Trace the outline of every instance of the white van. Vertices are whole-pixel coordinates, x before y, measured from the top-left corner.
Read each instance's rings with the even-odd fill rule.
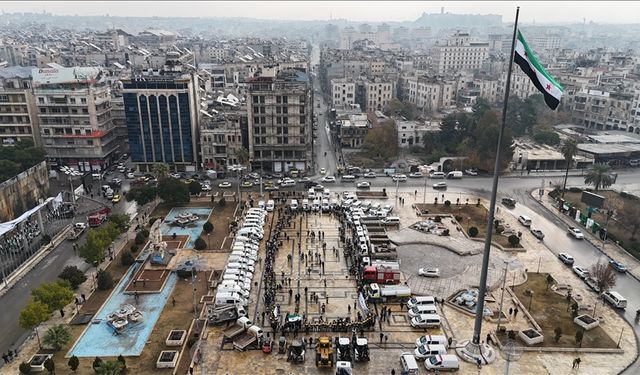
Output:
[[[302,202],[302,207],[303,211],[309,211],[311,208],[310,204],[309,199],[303,199]]]
[[[452,171],[447,174],[447,179],[462,179],[463,175],[463,172],[461,171]]]
[[[217,288],[217,292],[221,293],[222,292],[229,292],[236,293],[242,297],[242,298],[247,299],[250,297],[250,292],[246,290],[243,289],[237,285],[231,286],[222,286],[222,285]]]
[[[308,197],[311,201],[312,200],[316,198],[316,193],[314,189],[312,188],[308,190]]]
[[[531,219],[527,216],[525,215],[521,215],[518,217],[518,221],[526,227],[530,227],[532,223]]]
[[[355,176],[351,175],[343,175],[341,178],[341,182],[354,182],[356,180]]]
[[[440,355],[447,354],[447,350],[445,345],[422,345],[416,348],[414,352],[416,359],[421,360],[427,359],[426,357],[434,355]]]
[[[258,206],[256,207],[263,209],[265,209],[266,204],[264,200],[260,200],[258,203]]]
[[[410,375],[418,375],[419,373],[419,368],[417,362],[415,358],[412,353],[407,352],[405,352],[401,354],[400,358],[401,364],[403,371]]]
[[[233,304],[246,305],[246,300],[239,295],[238,293],[234,292],[218,292],[215,297],[215,305],[224,305]]]
[[[230,281],[237,282],[244,285],[251,285],[252,281],[250,277],[245,277],[241,275],[237,274],[226,274],[224,275],[223,276],[223,282],[226,281]]]
[[[438,355],[427,357],[425,360],[425,367],[428,371],[435,370],[440,370],[457,371],[459,368],[459,360],[456,355],[448,354],[443,355]]]
[[[410,309],[415,306],[422,305],[435,305],[436,303],[435,298],[432,296],[419,296],[415,297],[411,297],[407,303],[408,308]]]
[[[439,327],[441,324],[441,320],[439,315],[435,314],[422,314],[422,315],[415,317],[411,319],[411,326],[414,328],[428,328]]]
[[[423,345],[443,345],[448,348],[448,341],[446,336],[444,335],[424,335],[416,339],[416,344],[415,342],[416,347]]]
[[[243,290],[250,291],[251,289],[251,285],[245,285],[241,283],[233,281],[225,280],[218,285],[219,288],[235,288],[237,287]]]
[[[275,204],[274,200],[268,200],[266,207],[266,211],[270,212],[274,211],[274,208]]]
[[[322,202],[321,210],[324,212],[326,212],[330,210],[330,204],[328,199],[323,199]]]
[[[256,245],[252,243],[245,242],[239,241],[235,241],[232,247],[232,251],[240,250],[241,251],[252,253],[257,255],[258,249],[259,251],[259,246]]]
[[[313,204],[313,211],[319,211],[321,207],[321,203],[319,199],[314,199]]]
[[[444,172],[432,172],[430,175],[431,178],[436,179],[444,179],[446,176]]]
[[[299,202],[295,199],[292,199],[290,203],[290,206],[291,210],[297,211],[299,206],[298,203]]]
[[[254,273],[255,261],[245,257],[237,256],[230,256],[227,265],[227,269],[234,268],[243,269],[250,273]]]
[[[330,189],[325,188],[322,193],[322,198],[325,199],[329,199],[330,197]]]
[[[257,254],[248,250],[233,248],[230,257],[233,256],[244,257],[250,259],[254,261],[257,259]]]
[[[620,294],[614,291],[609,291],[602,294],[603,298],[608,302],[614,307],[622,309],[625,309],[627,306],[627,300]]]

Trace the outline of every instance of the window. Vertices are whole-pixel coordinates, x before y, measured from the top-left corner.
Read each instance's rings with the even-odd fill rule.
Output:
[[[39,97],[38,100],[39,104],[43,104],[45,103],[45,99],[41,97]]]
[[[86,104],[87,102],[86,98],[81,98],[81,104]]]

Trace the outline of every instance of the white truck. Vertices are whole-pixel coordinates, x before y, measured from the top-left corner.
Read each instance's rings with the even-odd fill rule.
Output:
[[[263,338],[264,333],[261,328],[255,325],[252,325],[241,335],[234,339],[233,344],[235,349],[242,351],[246,349],[249,346],[254,343],[260,344]]]
[[[368,291],[369,297],[373,299],[385,301],[389,299],[398,299],[407,298],[411,296],[411,287],[404,285],[380,285],[376,283],[369,284]]]
[[[246,317],[247,314],[243,306],[239,305],[229,305],[215,306],[209,305],[207,308],[207,316],[209,324],[215,325],[224,323],[232,320],[236,320],[240,317]]]
[[[242,333],[246,330],[253,325],[252,321],[246,317],[241,317],[237,319],[236,323],[232,326],[226,329],[223,333],[224,338],[228,339],[232,339]]]
[[[88,224],[84,223],[75,223],[72,229],[72,231],[69,235],[68,239],[72,241],[77,240],[85,230]]]

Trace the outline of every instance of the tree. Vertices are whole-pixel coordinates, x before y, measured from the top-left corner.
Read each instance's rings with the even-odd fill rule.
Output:
[[[156,187],[148,186],[141,186],[143,187],[138,187],[130,189],[124,197],[129,201],[135,201],[138,205],[142,206],[152,201],[157,197],[158,193]]]
[[[479,232],[478,228],[474,226],[469,228],[468,233],[470,237],[476,237],[479,233]]]
[[[479,165],[482,169],[489,170],[493,170],[495,162],[497,141],[500,131],[500,126],[498,123],[498,117],[494,111],[487,111],[480,119],[475,129],[474,140],[474,154],[470,156],[474,164]],[[507,126],[503,134],[502,142],[500,146],[502,153],[502,163],[501,168],[505,166],[511,158],[513,153],[512,144],[513,142],[510,129]]]
[[[567,139],[563,144],[561,148],[561,153],[562,153],[566,163],[566,168],[564,181],[562,191],[562,197],[564,197],[569,170],[573,161],[573,157],[577,154],[578,149],[576,140],[571,139]]]
[[[474,120],[477,121],[485,115],[485,113],[491,110],[491,106],[487,100],[485,98],[479,97],[476,101],[472,107],[472,112]]]
[[[113,286],[113,279],[111,275],[108,271],[100,270],[97,274],[97,288],[100,290],[108,290],[112,288]]]
[[[392,98],[385,109],[386,114],[390,116],[401,116],[405,118],[409,121],[415,120],[417,109],[415,104],[408,102],[403,102],[399,100]]]
[[[198,237],[195,241],[194,244],[194,248],[197,250],[203,250],[207,248],[207,244],[206,243],[202,237]]]
[[[242,147],[236,151],[236,156],[238,163],[242,165],[246,165],[249,161],[250,156],[249,152],[246,148]]]
[[[554,280],[551,274],[548,274],[546,278],[547,290],[548,290],[550,286],[554,283]]]
[[[617,276],[614,270],[605,263],[596,263],[590,267],[589,271],[589,275],[596,280],[596,284],[602,292],[604,292],[612,288],[616,283]]]
[[[78,286],[85,282],[87,278],[83,272],[75,266],[66,266],[58,276],[59,278],[67,281],[74,290],[78,288]]]
[[[512,235],[509,236],[508,239],[509,244],[513,247],[517,247],[519,245],[520,239],[517,235],[512,234]]]
[[[114,224],[117,229],[122,233],[126,231],[129,228],[130,218],[129,214],[124,213],[126,214],[117,214],[111,215],[107,218],[109,222]]]
[[[19,366],[19,370],[21,374],[28,375],[32,373],[32,369],[30,364],[26,362],[22,362]]]
[[[158,196],[162,199],[168,204],[174,206],[184,204],[189,202],[189,191],[187,185],[176,179],[172,179],[166,178],[160,180],[157,188],[158,192]]]
[[[203,229],[207,234],[211,233],[214,229],[214,227],[212,223],[208,221],[203,224]]]
[[[544,144],[552,146],[556,146],[556,145],[560,144],[560,137],[556,132],[552,131],[548,131],[544,130],[546,131],[542,131],[535,133],[533,137],[534,141],[540,144]]]
[[[596,191],[601,188],[606,188],[614,184],[614,178],[610,172],[611,169],[609,165],[602,163],[600,164],[595,164],[592,168],[587,174],[584,179],[585,184],[589,185],[593,185]]]
[[[44,365],[45,369],[50,373],[48,374],[55,374],[55,365],[54,361],[50,358],[49,357],[46,361],[45,359]]]
[[[123,368],[123,364],[118,361],[102,361],[97,368],[95,368],[96,373],[100,375],[118,375],[122,374]]]
[[[167,164],[161,163],[157,163],[159,164],[154,164],[152,168],[152,174],[159,180],[167,177],[169,173],[169,167]]]
[[[558,343],[562,335],[562,328],[560,327],[556,327],[554,330],[554,340],[557,344]]]
[[[18,322],[20,327],[26,329],[30,329],[49,319],[51,312],[48,305],[40,301],[32,300],[21,310]]]
[[[68,364],[69,368],[75,373],[79,366],[79,358],[74,355],[69,359]]]
[[[146,239],[143,233],[142,232],[138,232],[136,235],[135,240],[135,244],[140,245],[141,245],[145,243]]]
[[[55,325],[47,330],[43,338],[43,343],[47,346],[57,351],[59,350],[70,341],[71,337],[70,332],[68,328],[62,325]]]
[[[98,228],[90,229],[87,234],[87,239],[85,244],[80,247],[80,254],[89,264],[99,263],[103,261],[105,257],[105,250],[111,243],[121,232],[113,222],[109,222]]]
[[[379,126],[368,131],[368,132],[363,141],[363,150],[370,157],[379,161],[386,161],[397,156],[397,132],[395,123],[392,119],[384,122]]]
[[[192,181],[188,186],[189,193],[192,195],[196,195],[201,193],[202,189],[202,185],[198,182],[196,181]]]
[[[103,361],[100,357],[96,357],[93,362],[92,364],[92,368],[97,372],[97,367],[98,369]]]
[[[121,363],[123,371],[126,370],[126,362],[125,358],[121,355],[120,354],[117,358],[117,361]]]
[[[635,236],[640,228],[640,204],[633,202],[627,201],[618,212],[619,218],[619,222],[631,228],[631,241],[635,240]]]
[[[124,266],[130,266],[135,263],[135,259],[130,251],[124,250],[121,257],[121,264]]]
[[[576,345],[582,346],[582,342],[584,335],[584,329],[580,328],[576,331],[575,337]]]
[[[66,281],[62,280],[60,281],[42,284],[31,291],[31,294],[35,300],[43,303],[48,306],[50,311],[59,310],[74,300],[74,293],[70,290],[69,283]]]

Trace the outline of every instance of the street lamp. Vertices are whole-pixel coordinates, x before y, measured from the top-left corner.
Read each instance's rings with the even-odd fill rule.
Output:
[[[60,170],[67,175],[69,180],[71,192],[71,200],[74,206],[76,202],[75,197],[75,193],[72,182],[74,177],[82,176],[83,175],[81,172],[77,171],[74,169],[67,166],[62,166],[64,167],[60,167]]]

